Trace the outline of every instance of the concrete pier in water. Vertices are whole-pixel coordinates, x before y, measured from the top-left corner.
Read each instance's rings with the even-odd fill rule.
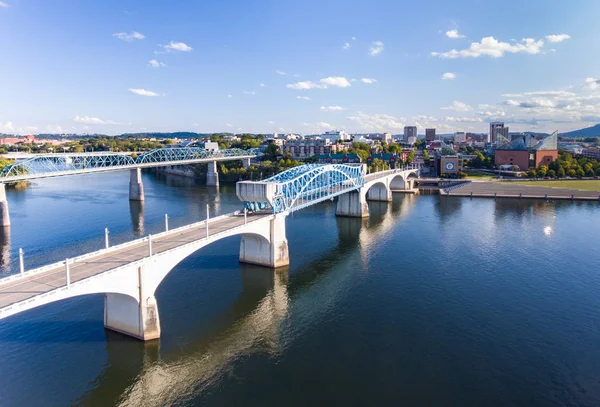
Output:
[[[141,168],[135,168],[130,170],[129,195],[129,199],[133,201],[144,201],[144,192],[141,174]]]
[[[208,169],[206,183],[207,186],[213,186],[218,187],[219,185],[219,179],[217,169],[217,165],[216,161],[213,161],[208,163]]]
[[[10,225],[10,218],[8,204],[6,196],[5,184],[3,182],[0,186],[0,226],[5,227]]]

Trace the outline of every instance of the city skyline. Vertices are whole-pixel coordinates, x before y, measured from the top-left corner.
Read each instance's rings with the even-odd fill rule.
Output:
[[[106,1],[101,4],[84,4],[67,0],[51,4],[39,1],[8,0],[0,2],[0,44],[5,58],[0,67],[4,97],[0,99],[0,133],[114,133],[154,131],[239,132],[264,133],[281,132],[316,133],[339,128],[355,133],[378,132],[402,134],[404,126],[417,126],[419,134],[432,127],[441,135],[458,131],[487,133],[490,122],[502,121],[513,131],[569,131],[600,123],[600,71],[597,67],[600,57],[591,52],[600,34],[594,23],[600,4],[585,1],[575,6],[556,1],[531,1],[526,5],[513,1],[497,4],[446,3],[438,1],[406,5],[383,1],[370,2],[368,9],[357,2],[308,2],[298,5],[262,1],[250,5],[238,3],[200,5],[189,1],[175,4]],[[489,25],[490,14],[503,24]]]

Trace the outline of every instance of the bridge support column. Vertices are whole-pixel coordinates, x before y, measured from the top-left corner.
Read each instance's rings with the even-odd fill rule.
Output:
[[[206,183],[207,186],[213,186],[218,187],[219,185],[219,179],[217,169],[217,165],[216,161],[213,161],[208,163],[208,169]]]
[[[250,234],[243,235],[240,244],[239,262],[254,264],[272,268],[284,267],[289,265],[289,258],[288,243],[286,235],[285,220],[285,215],[278,215],[276,218],[269,221],[269,232],[270,238],[268,242],[262,236]]]
[[[0,185],[0,226],[5,227],[10,226],[10,220],[8,204],[6,196],[5,185],[6,184],[2,183]]]
[[[143,275],[143,270],[141,266],[137,271],[138,275],[138,299],[129,295],[114,293],[105,293],[105,300],[104,323],[105,328],[142,340],[146,341],[160,338],[160,325],[157,302],[153,294],[147,293],[144,286]]]
[[[353,191],[340,195],[338,198],[336,209],[336,216],[342,216],[363,218],[369,216],[368,205],[366,201],[366,197],[362,190],[357,191]]]
[[[130,170],[129,195],[129,200],[134,201],[144,201],[144,190],[141,175],[141,168],[135,168]]]
[[[251,164],[251,159],[249,158],[245,158],[241,160],[243,161],[242,162],[243,168],[244,168],[248,169]]]

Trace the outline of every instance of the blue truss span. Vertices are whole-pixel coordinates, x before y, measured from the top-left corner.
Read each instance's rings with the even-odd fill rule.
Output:
[[[88,153],[42,154],[6,166],[0,173],[0,182],[8,182],[21,180],[99,171],[115,169],[169,165],[185,164],[203,161],[256,157],[261,154],[258,149],[243,150],[239,149],[230,149],[214,151],[193,147],[189,148],[164,148],[151,150],[140,154],[133,158],[134,153],[112,153],[108,152]]]
[[[262,181],[240,181],[237,185],[238,196],[244,201],[245,208],[249,210],[257,210],[272,207],[274,213],[298,210],[316,203],[330,199],[336,196],[350,191],[359,189],[364,183],[365,165],[339,164],[308,164],[292,168]]]

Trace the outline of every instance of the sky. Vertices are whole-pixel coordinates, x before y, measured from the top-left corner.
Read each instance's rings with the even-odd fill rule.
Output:
[[[488,132],[490,121],[501,120],[513,131],[568,131],[600,123],[600,23],[600,1],[526,0],[461,0],[382,1],[328,0],[279,1],[264,0],[142,1],[120,0],[0,0],[0,133],[93,133],[116,134],[127,132],[166,131],[284,133],[312,134],[337,128],[352,132],[402,132],[404,125],[417,125],[421,134],[426,127],[435,127],[440,135],[457,131]]]

